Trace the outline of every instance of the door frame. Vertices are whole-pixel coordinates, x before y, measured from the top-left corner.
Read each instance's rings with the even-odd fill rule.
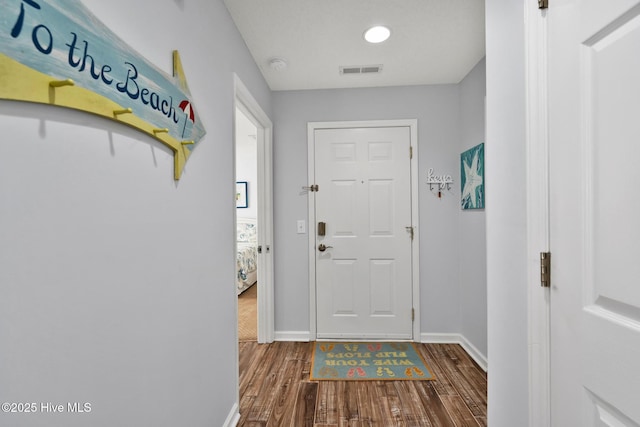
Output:
[[[550,335],[550,289],[540,287],[540,252],[550,252],[550,189],[548,111],[548,82],[547,78],[548,50],[547,9],[540,10],[535,2],[525,5],[525,69],[526,105],[527,219],[527,278],[528,296],[529,408],[529,427],[551,427],[551,385],[550,358],[551,354]]]
[[[259,263],[257,284],[258,288],[257,302],[258,318],[257,339],[258,343],[272,343],[275,338],[274,271],[273,226],[273,158],[272,154],[273,146],[272,140],[273,128],[272,122],[238,76],[234,73],[234,101],[233,120],[235,124],[235,112],[237,107],[257,127],[258,189],[258,244],[264,248],[259,260],[264,261]],[[235,188],[235,149],[234,152],[234,175],[233,188]],[[234,259],[237,252],[234,242]],[[234,205],[234,221],[236,217],[236,210]],[[234,145],[235,143],[235,125],[234,127]],[[236,325],[238,315],[236,311]]]
[[[412,241],[412,306],[414,311],[413,332],[413,341],[420,341],[420,311],[419,250],[420,232],[419,221],[418,148],[417,119],[406,119],[402,120],[343,121],[327,122],[309,122],[307,126],[308,132],[308,186],[314,185],[315,176],[315,131],[323,129],[371,128],[388,127],[410,127],[410,145],[413,151],[410,161],[411,173],[411,220],[415,237]],[[316,250],[315,246],[317,222],[315,216],[315,197],[308,197],[308,244],[309,278],[310,291],[309,296],[310,328],[310,340],[314,342],[317,338],[316,293]],[[307,195],[313,196],[312,192]]]

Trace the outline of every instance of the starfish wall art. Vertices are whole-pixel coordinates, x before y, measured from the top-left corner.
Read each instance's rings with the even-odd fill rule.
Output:
[[[461,207],[463,210],[470,209],[484,209],[484,143],[482,143],[462,153],[461,154]]]

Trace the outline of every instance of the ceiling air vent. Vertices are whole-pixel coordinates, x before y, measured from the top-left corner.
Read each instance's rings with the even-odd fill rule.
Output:
[[[340,73],[343,74],[359,74],[362,72],[361,71],[360,67],[340,67]]]
[[[363,74],[380,73],[382,70],[382,65],[367,65],[365,66],[339,66],[340,74]]]

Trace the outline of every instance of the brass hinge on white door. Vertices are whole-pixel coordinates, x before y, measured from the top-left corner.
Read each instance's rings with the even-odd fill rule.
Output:
[[[547,9],[548,7],[548,0],[538,0],[538,3],[539,9]]]
[[[411,240],[413,241],[414,239],[414,227],[412,226],[406,226],[405,228],[406,230],[410,235]]]
[[[551,269],[551,252],[540,252],[540,266],[541,286],[546,288],[550,287]]]
[[[410,159],[414,158],[413,157],[413,148],[414,147],[410,146],[410,151],[409,149],[410,153]]]
[[[412,322],[415,321],[415,310],[416,309],[412,308],[411,315]]]
[[[319,191],[319,187],[316,183],[315,185],[305,186],[301,188],[304,190],[306,190],[312,192],[317,192]]]

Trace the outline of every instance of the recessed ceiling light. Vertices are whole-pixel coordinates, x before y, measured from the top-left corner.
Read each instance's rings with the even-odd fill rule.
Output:
[[[390,35],[390,29],[384,26],[375,26],[365,31],[364,36],[365,40],[371,43],[379,43],[384,41],[388,39]]]

